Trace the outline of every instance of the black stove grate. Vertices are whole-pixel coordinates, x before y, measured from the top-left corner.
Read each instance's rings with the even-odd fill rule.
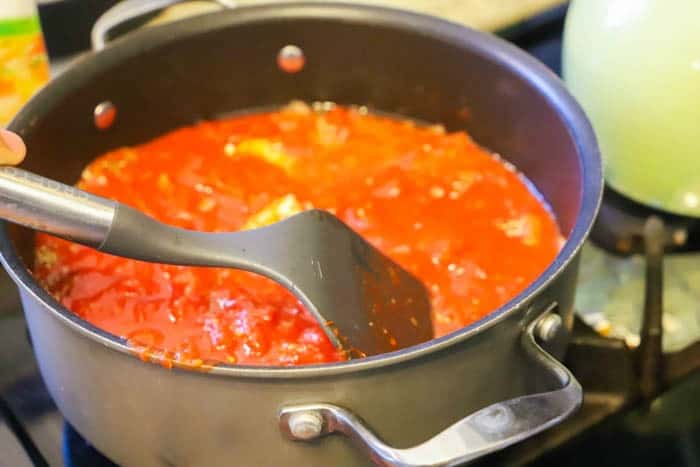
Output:
[[[49,467],[48,463],[40,451],[35,444],[30,435],[25,429],[20,420],[5,399],[0,396],[0,420],[5,422],[26,454],[29,459],[35,467]]]

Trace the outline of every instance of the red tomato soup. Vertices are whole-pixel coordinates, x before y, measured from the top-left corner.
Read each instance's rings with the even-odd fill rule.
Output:
[[[435,335],[440,336],[479,320],[518,294],[551,263],[564,241],[552,215],[519,172],[479,146],[464,132],[446,133],[441,126],[424,127],[408,121],[374,115],[361,108],[294,103],[282,110],[228,118],[179,129],[141,145],[117,149],[101,156],[85,168],[78,185],[87,191],[123,202],[169,224],[200,231],[233,231],[266,225],[313,206],[329,210],[404,267],[423,280],[431,292]],[[320,327],[292,294],[269,280],[242,271],[152,264],[115,257],[41,233],[36,240],[35,276],[68,309],[102,329],[127,339],[146,359],[158,359],[166,365],[200,366],[205,362],[266,365],[296,365],[338,361],[347,357],[332,346]]]

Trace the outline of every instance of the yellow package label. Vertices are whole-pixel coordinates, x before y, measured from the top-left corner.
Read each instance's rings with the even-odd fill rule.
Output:
[[[0,19],[0,126],[6,126],[19,110],[30,98],[33,94],[49,80],[49,66],[39,22],[37,17],[16,19]]]

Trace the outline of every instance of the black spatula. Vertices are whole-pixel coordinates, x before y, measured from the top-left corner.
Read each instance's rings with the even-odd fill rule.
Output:
[[[383,353],[429,340],[432,336],[429,296],[426,289],[419,280],[385,256],[332,214],[321,210],[309,210],[262,228],[230,233],[209,233],[186,230],[161,223],[126,205],[90,194],[73,187],[15,168],[0,167],[0,218],[89,246],[110,254],[151,262],[195,266],[228,267],[250,271],[273,279],[296,295],[319,322],[335,346],[369,355]]]

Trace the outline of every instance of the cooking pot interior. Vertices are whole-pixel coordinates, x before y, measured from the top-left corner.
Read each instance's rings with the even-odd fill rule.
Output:
[[[308,8],[298,9],[279,7],[275,9],[243,10],[206,16],[131,35],[95,57],[88,58],[55,81],[24,110],[12,125],[24,134],[30,152],[24,168],[67,183],[74,183],[85,165],[99,154],[119,146],[141,143],[174,128],[239,110],[283,105],[294,99],[366,105],[373,109],[445,125],[450,130],[465,129],[482,145],[500,154],[530,178],[552,208],[565,235],[572,230],[582,202],[582,167],[566,121],[556,112],[551,97],[538,91],[538,79],[472,31],[456,34],[456,29],[416,24],[426,20],[399,14],[374,16],[366,12]],[[279,50],[288,43],[301,47],[307,63],[299,73],[285,73],[278,68],[276,58]],[[111,101],[118,109],[114,126],[104,131],[94,128],[93,109],[102,101]],[[13,228],[13,238],[26,264],[31,264],[32,233]]]

